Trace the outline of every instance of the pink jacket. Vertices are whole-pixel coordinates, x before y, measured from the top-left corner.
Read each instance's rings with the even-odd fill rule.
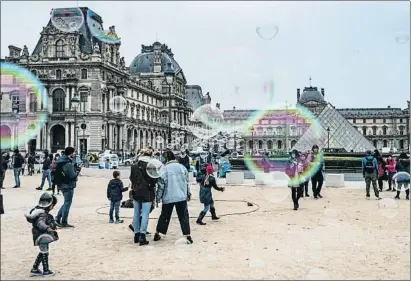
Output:
[[[391,160],[386,159],[386,167],[389,173],[396,173],[396,163],[395,159],[392,158]]]

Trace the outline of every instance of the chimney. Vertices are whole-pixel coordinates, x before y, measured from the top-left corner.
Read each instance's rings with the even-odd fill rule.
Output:
[[[234,112],[236,109],[236,107],[234,105],[233,108]]]
[[[154,73],[158,73],[162,71],[164,71],[164,69],[162,69],[161,58],[162,53],[161,49],[161,45],[159,42],[155,42],[153,45],[154,57]]]
[[[299,102],[300,98],[300,90],[301,89],[297,88],[297,102]]]
[[[9,57],[14,58],[19,58],[21,54],[22,49],[12,45],[10,45],[8,46],[9,52]]]
[[[323,96],[324,98],[325,96],[325,92],[324,88],[321,88],[321,93]]]

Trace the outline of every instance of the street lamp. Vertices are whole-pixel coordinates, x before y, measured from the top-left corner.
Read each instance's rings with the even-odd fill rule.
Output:
[[[254,145],[254,128],[252,125],[251,129],[252,139],[252,144],[251,157],[253,155]]]
[[[72,97],[71,102],[72,107],[74,110],[74,147],[76,151],[77,149],[77,109],[80,103],[80,101],[79,99],[76,95]]]
[[[164,70],[165,80],[167,84],[169,87],[168,106],[169,107],[168,122],[168,143],[171,143],[172,139],[171,138],[171,86],[173,85],[175,73],[174,69],[172,68],[172,64],[169,62],[167,65],[166,69]]]
[[[328,151],[330,148],[330,129],[328,126],[326,130],[327,132],[327,141]]]
[[[12,105],[12,113],[15,118],[16,118],[15,135],[16,145],[14,145],[18,148],[19,145],[18,140],[18,126],[20,118],[19,111],[19,105],[15,102],[13,102]]]

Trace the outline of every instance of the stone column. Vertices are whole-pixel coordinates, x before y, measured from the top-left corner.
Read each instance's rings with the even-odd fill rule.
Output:
[[[30,98],[32,93],[28,91],[27,91],[25,104],[26,112],[30,112]]]
[[[65,110],[68,111],[71,107],[70,92],[70,87],[68,86],[66,87],[65,96]]]

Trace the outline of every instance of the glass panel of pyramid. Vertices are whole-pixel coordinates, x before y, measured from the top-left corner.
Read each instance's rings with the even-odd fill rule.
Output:
[[[302,151],[310,150],[315,143],[321,148],[328,147],[328,137],[327,128],[330,128],[329,139],[329,148],[335,148],[344,149],[348,152],[364,152],[367,150],[373,150],[374,148],[370,141],[365,138],[362,134],[353,127],[351,123],[344,118],[332,105],[328,104],[317,116],[317,120],[320,124],[319,128],[320,133],[317,126],[314,132],[314,126],[312,125],[307,129],[298,141],[293,148]]]

